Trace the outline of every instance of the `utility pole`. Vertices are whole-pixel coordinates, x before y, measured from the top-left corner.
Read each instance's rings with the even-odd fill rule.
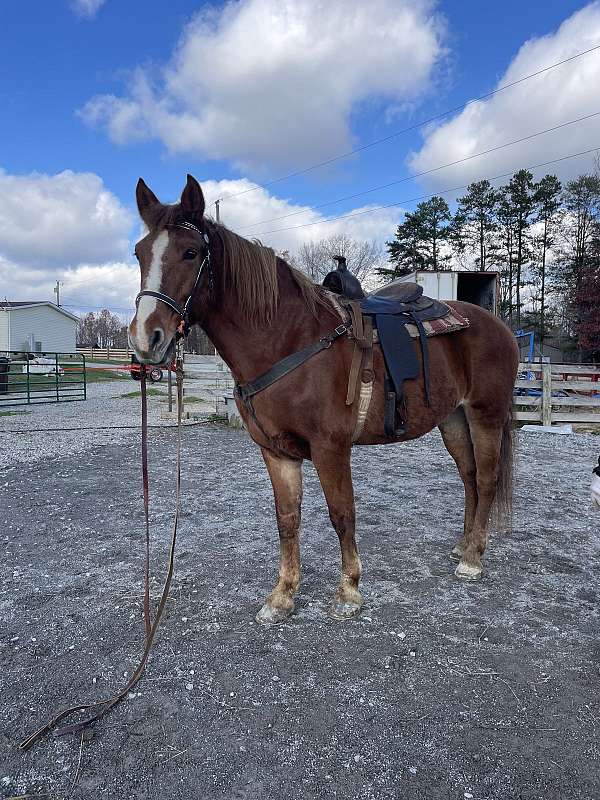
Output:
[[[57,297],[56,303],[60,308],[60,283],[61,282],[57,281],[54,290],[53,290]]]
[[[215,202],[216,216],[216,221],[220,223],[220,205],[221,199],[217,199]]]

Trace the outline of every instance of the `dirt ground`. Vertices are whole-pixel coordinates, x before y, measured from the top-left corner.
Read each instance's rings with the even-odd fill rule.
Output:
[[[437,433],[409,445],[355,450],[354,466],[366,606],[357,619],[339,624],[327,617],[327,605],[337,581],[339,551],[313,468],[306,466],[303,514],[303,580],[295,615],[286,624],[265,630],[253,620],[276,575],[277,541],[270,487],[259,453],[243,433],[209,424],[184,430],[183,515],[172,598],[146,674],[131,697],[95,728],[91,740],[50,736],[25,754],[17,749],[19,740],[65,704],[114,692],[135,665],[143,638],[140,617],[143,530],[136,432],[123,433],[119,440],[48,457],[26,466],[3,463],[0,470],[0,529],[5,548],[0,584],[0,795],[133,800],[272,800],[416,798],[587,800],[600,797],[600,640],[599,635],[600,517],[590,509],[587,488],[600,446],[599,437],[520,434],[513,533],[491,538],[483,580],[473,585],[456,581],[448,555],[461,526],[462,486]],[[155,595],[160,591],[173,505],[174,430],[153,430],[151,458]]]

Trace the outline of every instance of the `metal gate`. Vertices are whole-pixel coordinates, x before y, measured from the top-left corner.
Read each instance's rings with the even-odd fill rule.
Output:
[[[0,408],[31,404],[76,401],[86,399],[86,369],[85,356],[77,353],[59,353],[55,352],[35,353],[19,351],[4,351],[0,358]]]

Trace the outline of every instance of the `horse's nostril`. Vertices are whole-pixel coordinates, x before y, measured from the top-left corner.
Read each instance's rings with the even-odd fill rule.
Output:
[[[161,344],[164,338],[164,334],[162,329],[155,329],[150,342],[152,350],[156,350]]]

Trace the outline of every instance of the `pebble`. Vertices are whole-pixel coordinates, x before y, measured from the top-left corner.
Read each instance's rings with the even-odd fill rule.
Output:
[[[140,401],[122,399],[121,394],[137,389],[133,381],[118,380],[99,383],[90,383],[87,387],[87,400],[82,403],[78,401],[18,408],[28,413],[0,417],[0,432],[12,430],[75,429],[83,426],[109,429],[90,431],[66,430],[58,436],[56,432],[26,434],[13,436],[0,436],[0,464],[10,464],[9,469],[20,464],[31,464],[42,461],[52,461],[84,453],[99,445],[128,442],[139,433],[133,428],[119,429],[123,426],[140,426]],[[163,404],[151,401],[149,405],[149,423],[155,425],[174,425],[159,417]]]

